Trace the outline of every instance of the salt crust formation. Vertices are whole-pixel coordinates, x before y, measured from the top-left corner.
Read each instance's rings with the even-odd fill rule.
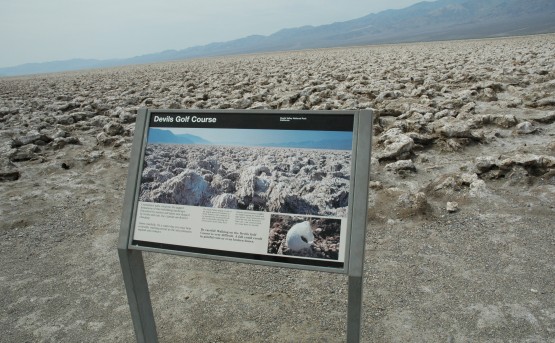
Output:
[[[321,215],[346,217],[349,191],[350,167],[351,151],[304,149],[290,149],[255,147],[235,147],[191,145],[150,144],[146,149],[140,196],[141,201],[198,206],[310,215]]]
[[[139,107],[183,109],[374,109],[374,134],[366,248],[363,338],[368,342],[468,342],[472,341],[549,342],[554,338],[553,223],[555,212],[555,34],[515,38],[390,45],[223,57],[119,68],[0,79],[0,250],[3,256],[0,265],[0,330],[6,342],[133,342],[133,332],[115,250],[135,117]],[[234,342],[344,341],[346,285],[343,276],[147,254],[145,259],[161,341]],[[183,162],[181,174],[157,168],[145,174],[160,184],[158,190],[184,185],[175,177],[188,175],[219,191],[211,200],[217,207],[282,205],[286,202],[273,202],[268,181],[277,176],[275,163],[254,163],[269,170],[238,170],[237,178],[226,178],[207,162],[206,166],[190,167]],[[323,190],[299,195],[295,187],[290,193],[325,211],[337,207],[324,205]],[[253,189],[236,183],[243,176],[251,178]],[[331,177],[326,169],[321,181],[313,180],[315,187]],[[159,165],[173,164],[170,159],[160,158]],[[307,162],[307,155],[298,155],[298,160]]]

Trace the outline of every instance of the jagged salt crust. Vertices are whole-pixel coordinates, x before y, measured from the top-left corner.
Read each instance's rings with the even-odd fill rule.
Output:
[[[347,213],[349,190],[351,152],[334,150],[296,149],[191,145],[149,144],[146,149],[139,200],[144,201],[186,205],[310,215],[329,215],[345,217]]]

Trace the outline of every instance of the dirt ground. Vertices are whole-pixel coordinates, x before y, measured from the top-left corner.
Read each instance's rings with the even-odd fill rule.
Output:
[[[495,89],[498,101],[476,97],[473,118],[481,114],[515,116],[516,123],[476,127],[486,138],[435,136],[433,143],[413,135],[416,144],[408,154],[373,160],[366,241],[362,342],[555,342],[555,123],[549,119],[555,109],[554,90],[555,69],[552,55],[555,35],[486,41],[483,46],[499,52],[482,66],[479,55],[464,58],[493,74],[500,61],[511,61],[503,49],[529,52],[543,64],[538,77],[521,86],[522,103],[501,105],[511,88]],[[166,71],[166,64],[33,77],[0,79],[1,106],[0,136],[3,180],[0,184],[0,342],[135,342],[134,334],[116,249],[131,140],[127,127],[134,124],[119,111],[132,95],[110,98],[132,86],[152,90],[127,107],[130,114],[140,106],[168,108],[162,84],[149,85],[144,81]],[[149,253],[143,253],[160,342],[344,342],[346,338],[347,278],[343,275],[267,267]],[[54,128],[62,128],[81,142],[57,148],[39,144],[28,160],[12,157],[26,146],[13,148],[13,141],[35,129],[53,136]],[[407,135],[410,119],[388,111],[377,95],[367,99],[376,110],[374,154],[381,157],[388,146],[380,138],[396,121]],[[464,45],[481,42],[450,42],[367,48],[392,53],[408,51],[427,60],[429,49],[442,56],[446,66]],[[255,59],[291,59],[312,65],[316,74],[321,65],[309,59],[310,53],[266,55]],[[107,120],[95,125],[98,116],[121,120],[123,127],[110,141],[100,133],[111,133]],[[213,69],[252,63],[255,57],[217,59]],[[95,112],[89,119],[69,124],[60,124],[78,110]],[[464,92],[483,75],[476,71],[474,81],[457,81],[454,75],[450,87]],[[386,167],[390,162],[411,159],[416,170]],[[323,50],[322,54],[342,54],[347,61],[363,50]],[[536,131],[518,134],[516,125],[531,119]],[[88,105],[68,109],[62,102],[77,103],[79,97],[91,99]],[[183,71],[205,66],[202,61],[184,62]],[[205,77],[191,80],[202,94]],[[280,73],[253,68],[252,75]],[[58,103],[58,110],[32,103]],[[42,120],[53,112],[59,123]],[[20,173],[16,181],[9,178],[10,169]],[[329,95],[341,99],[340,86]],[[374,88],[386,91],[388,86],[377,82]],[[422,99],[402,90],[406,99]],[[209,91],[199,101],[211,101]],[[407,66],[409,75],[420,66]],[[523,90],[530,89],[537,96],[527,96]],[[371,75],[369,80],[380,80],[381,74]],[[354,86],[343,91],[357,95]],[[365,59],[354,57],[353,66]],[[104,105],[92,106],[100,98]],[[275,94],[286,92],[278,87]]]

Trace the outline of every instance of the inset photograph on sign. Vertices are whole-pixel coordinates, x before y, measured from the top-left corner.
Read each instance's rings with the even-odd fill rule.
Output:
[[[152,114],[143,159],[133,240],[138,244],[146,242],[170,245],[184,251],[219,251],[234,257],[247,257],[304,264],[324,261],[324,265],[344,265],[345,249],[341,243],[345,241],[349,201],[353,136],[353,116],[314,116],[235,114],[216,113],[190,115]]]
[[[306,217],[277,214],[272,214],[270,221],[270,228],[268,244],[268,253],[281,255],[310,257],[324,259],[338,260],[341,236],[341,219]]]

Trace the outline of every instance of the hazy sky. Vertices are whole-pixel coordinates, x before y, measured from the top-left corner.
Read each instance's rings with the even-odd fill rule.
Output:
[[[421,1],[420,0],[208,0],[24,0],[0,0],[0,44],[3,48],[0,57],[0,67],[14,66],[25,63],[82,58],[108,59],[129,57],[171,49],[178,50],[193,46],[234,39],[254,34],[268,35],[284,28],[324,24],[352,19],[387,9],[399,9]]]

